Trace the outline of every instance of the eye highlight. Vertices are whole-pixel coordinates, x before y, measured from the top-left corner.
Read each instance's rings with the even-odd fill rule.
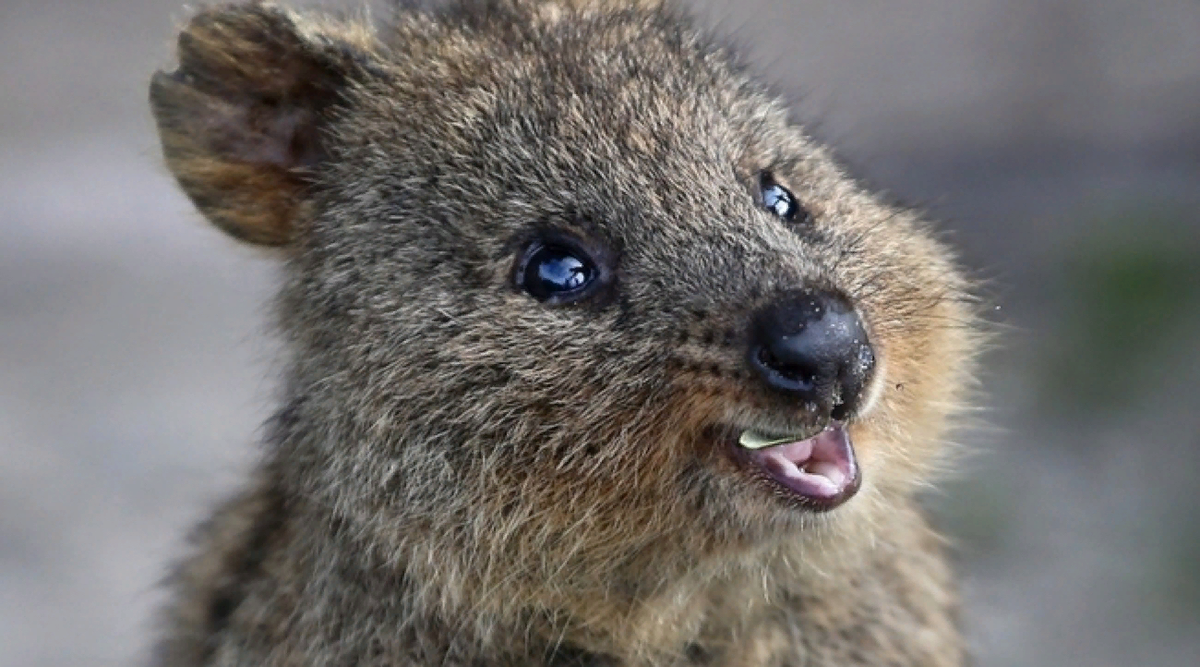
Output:
[[[781,219],[788,222],[799,221],[804,222],[809,220],[809,214],[800,204],[791,191],[776,182],[770,173],[764,172],[760,177],[760,194],[762,206],[767,210],[773,213]]]
[[[518,286],[539,301],[551,304],[562,304],[575,302],[589,295],[597,283],[600,272],[594,262],[582,251],[563,244],[536,241],[527,249],[516,275]]]

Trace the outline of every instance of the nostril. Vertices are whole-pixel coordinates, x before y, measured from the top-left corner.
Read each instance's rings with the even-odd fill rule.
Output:
[[[812,389],[816,384],[819,371],[810,365],[799,364],[786,361],[775,355],[769,346],[758,346],[753,356],[760,372],[769,376],[769,380],[785,389],[792,390],[805,390]]]

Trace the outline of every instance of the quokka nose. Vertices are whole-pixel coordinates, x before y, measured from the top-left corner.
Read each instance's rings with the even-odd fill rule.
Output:
[[[753,325],[748,361],[770,388],[805,402],[815,404],[822,413],[837,419],[844,419],[857,407],[875,364],[875,356],[862,322],[846,298],[835,293],[807,289],[789,292],[757,313]]]

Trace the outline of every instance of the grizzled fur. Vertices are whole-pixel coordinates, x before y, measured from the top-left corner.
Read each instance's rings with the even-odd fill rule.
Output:
[[[150,93],[168,164],[201,212],[236,238],[279,248],[286,269],[277,314],[288,349],[286,386],[254,481],[197,532],[194,553],[173,576],[174,599],[157,659],[160,665],[499,665],[504,664],[959,665],[963,659],[951,576],[912,495],[937,469],[944,430],[962,402],[973,342],[964,284],[948,253],[914,214],[883,202],[850,179],[727,50],[676,8],[614,0],[493,0],[422,11],[403,9],[394,25],[379,29],[257,3],[201,9],[180,34],[178,70],[155,75]],[[771,495],[725,454],[730,428],[796,428],[812,417],[753,378],[744,358],[751,315],[784,291],[806,285],[848,294],[871,334],[878,362],[866,405],[849,425],[864,478],[859,495],[830,513],[812,513]],[[513,284],[519,255],[531,240],[571,237],[611,272],[611,284],[582,304],[555,307],[538,302]],[[758,177],[765,170],[794,192],[812,217],[787,224],[759,206]]]

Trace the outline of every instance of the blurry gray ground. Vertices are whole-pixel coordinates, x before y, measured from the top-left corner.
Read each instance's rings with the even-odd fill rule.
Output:
[[[934,505],[960,546],[971,631],[982,665],[1200,665],[1200,522],[1192,489],[1200,479],[1200,64],[1200,4],[1193,0],[980,0],[860,1],[709,0],[703,15],[734,30],[843,154],[868,179],[944,219],[966,259],[986,279],[1001,329],[1000,349],[989,358],[987,420],[1001,428],[964,437],[977,453]],[[271,399],[272,345],[264,338],[260,307],[270,291],[271,266],[205,226],[173,187],[161,166],[144,101],[147,75],[169,59],[170,33],[182,0],[5,0],[0,7],[0,570],[0,666],[127,665],[144,652],[159,595],[155,586],[185,529],[242,474]]]

